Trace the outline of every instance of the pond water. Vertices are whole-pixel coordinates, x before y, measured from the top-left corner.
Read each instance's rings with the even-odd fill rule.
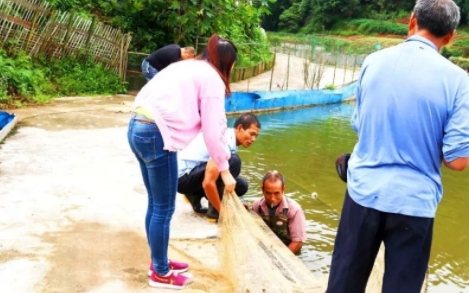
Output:
[[[331,255],[346,186],[338,177],[335,170],[335,160],[338,155],[347,152],[351,152],[357,140],[357,136],[350,126],[350,118],[355,105],[344,103],[268,114],[258,115],[262,125],[262,130],[255,144],[249,149],[240,148],[239,153],[243,160],[243,175],[250,181],[250,190],[246,196],[249,201],[262,196],[260,185],[263,174],[270,170],[277,170],[283,173],[286,179],[286,194],[297,201],[304,209],[308,224],[307,228],[308,239],[302,251],[301,258],[314,274],[320,275],[328,273],[331,259]],[[469,179],[468,172],[459,173],[444,168],[443,173],[444,195],[437,214],[430,266],[430,283],[428,293],[469,292]],[[234,119],[230,118],[229,125],[234,124]],[[317,193],[317,198],[313,198],[312,193]]]

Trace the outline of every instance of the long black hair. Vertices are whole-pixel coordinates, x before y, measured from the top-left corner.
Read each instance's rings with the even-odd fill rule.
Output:
[[[232,93],[229,86],[230,74],[234,64],[238,58],[237,48],[233,42],[227,39],[222,38],[214,33],[209,40],[205,49],[202,54],[197,57],[197,59],[202,60],[207,60],[217,71],[221,78],[225,84],[226,90],[226,94]]]

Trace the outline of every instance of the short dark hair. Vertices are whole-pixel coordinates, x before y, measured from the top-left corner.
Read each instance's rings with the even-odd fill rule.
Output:
[[[282,183],[282,189],[285,185],[285,181],[284,177],[281,173],[276,170],[272,171],[270,171],[266,173],[263,177],[262,182],[262,190],[264,190],[265,183],[267,180],[272,183],[278,181],[276,180],[280,180]]]
[[[193,48],[195,47],[188,46],[184,48],[186,51],[193,55],[197,54],[196,53],[195,49]]]
[[[244,130],[245,130],[251,127],[252,124],[256,125],[260,130],[261,126],[261,125],[256,115],[249,113],[245,113],[238,117],[234,124],[234,128],[236,128],[239,126],[237,125],[242,125]]]
[[[459,23],[460,19],[460,9],[453,0],[418,0],[414,8],[414,12],[419,29],[426,29],[432,34],[437,37],[443,37],[455,30]]]

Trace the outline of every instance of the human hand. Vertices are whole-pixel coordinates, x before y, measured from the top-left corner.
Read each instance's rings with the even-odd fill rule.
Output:
[[[236,185],[236,181],[228,170],[225,170],[220,173],[220,174],[225,187],[225,192],[232,194]]]

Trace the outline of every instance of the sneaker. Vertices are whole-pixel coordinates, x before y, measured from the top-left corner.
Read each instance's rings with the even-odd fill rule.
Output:
[[[183,275],[178,273],[179,272],[170,271],[167,275],[163,276],[158,275],[157,273],[153,273],[150,277],[149,281],[149,285],[152,287],[162,288],[175,289],[181,289],[192,282],[192,279]]]
[[[182,273],[188,271],[189,267],[189,265],[185,263],[177,262],[171,260],[167,260],[169,261],[169,264],[170,270],[175,272]],[[148,272],[148,276],[151,276],[154,272],[153,265],[152,261]]]

